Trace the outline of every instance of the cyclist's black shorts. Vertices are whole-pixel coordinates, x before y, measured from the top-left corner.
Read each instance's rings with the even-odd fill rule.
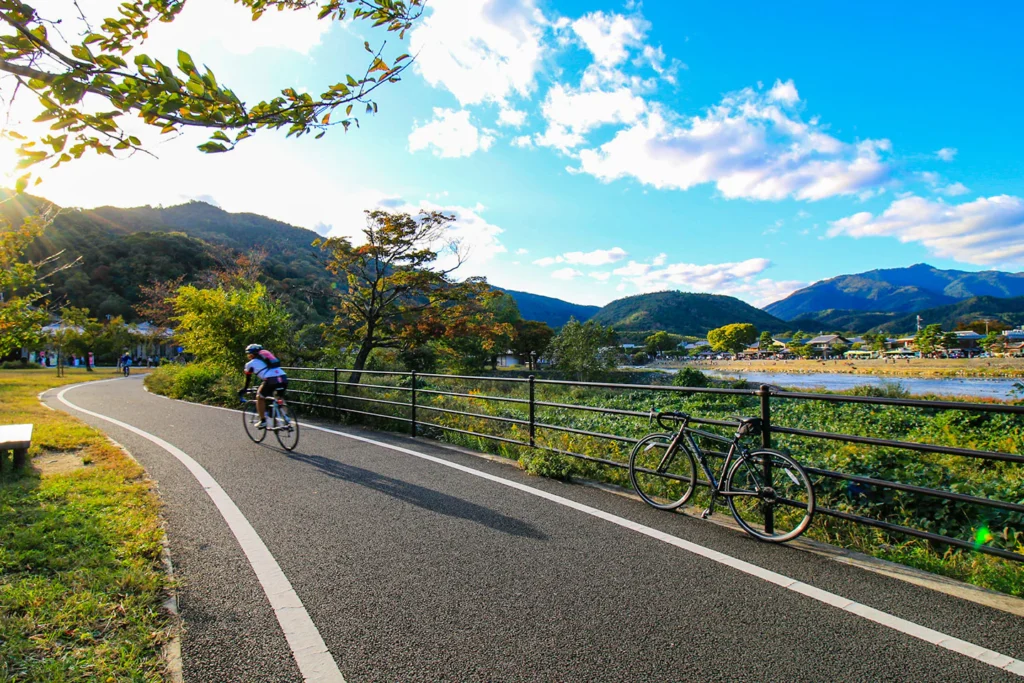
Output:
[[[286,376],[277,376],[264,379],[258,389],[258,394],[267,398],[276,392],[283,395],[287,388],[288,382]]]

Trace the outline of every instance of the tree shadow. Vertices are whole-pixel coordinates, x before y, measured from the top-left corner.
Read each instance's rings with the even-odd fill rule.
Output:
[[[546,535],[528,523],[456,497],[324,457],[293,452],[288,454],[289,458],[312,466],[331,477],[369,488],[418,507],[442,514],[472,521],[507,534],[539,540],[547,540]]]

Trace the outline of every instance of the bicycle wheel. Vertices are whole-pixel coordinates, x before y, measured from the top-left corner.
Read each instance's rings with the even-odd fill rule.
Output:
[[[266,437],[266,429],[256,427],[260,419],[257,413],[257,407],[255,401],[249,401],[244,404],[242,411],[243,422],[246,433],[253,442],[260,443]]]
[[[280,404],[277,406],[278,412],[274,419],[275,423],[275,434],[281,446],[288,451],[292,451],[297,445],[299,438],[299,424],[297,420],[290,412],[285,404]]]
[[[629,475],[634,488],[643,500],[653,507],[664,510],[676,509],[685,503],[693,494],[697,476],[696,464],[691,453],[681,446],[666,458],[667,451],[674,437],[670,434],[650,434],[639,441],[632,450],[629,463]]]
[[[815,506],[815,496],[813,486],[802,466],[789,456],[776,451],[760,450],[750,453],[748,458],[737,460],[731,467],[726,479],[724,491],[745,493],[738,496],[727,496],[730,508],[737,522],[751,535],[761,540],[772,542],[784,542],[797,537],[807,529],[813,517]],[[768,457],[771,463],[771,481],[766,484],[764,465]]]

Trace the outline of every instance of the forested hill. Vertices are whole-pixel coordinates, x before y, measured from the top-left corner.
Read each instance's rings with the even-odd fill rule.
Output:
[[[44,235],[31,248],[28,255],[33,261],[65,249],[68,258],[81,257],[81,264],[52,278],[53,300],[89,309],[92,316],[99,318],[120,315],[130,322],[138,318],[131,305],[139,302],[139,286],[180,277],[188,284],[215,268],[230,268],[239,257],[265,248],[266,256],[260,265],[265,282],[286,304],[300,324],[320,322],[330,317],[330,277],[320,261],[319,250],[311,245],[317,233],[253,214],[233,214],[199,201],[168,208],[143,207],[124,209],[105,207],[94,210],[61,209]],[[49,202],[29,196],[20,196],[0,204],[0,214],[15,223]],[[1,191],[0,198],[9,199]]]
[[[515,300],[521,315],[524,319],[541,321],[556,329],[564,325],[571,317],[581,322],[591,319],[601,308],[597,306],[574,304],[555,298],[525,292],[503,289],[508,294]]]
[[[815,283],[765,307],[766,312],[789,321],[804,316],[819,317],[819,313],[831,309],[854,311],[909,313],[951,304],[978,296],[1003,297],[1024,296],[1024,274],[991,270],[978,272],[938,269],[926,264],[919,264],[905,268],[881,269],[855,274],[839,276]]]
[[[762,331],[780,332],[788,328],[785,322],[734,297],[710,294],[666,291],[628,297],[611,302],[599,311],[592,319],[603,325],[611,326],[620,331],[629,332],[662,330],[683,335],[704,336],[708,330],[732,323],[750,323]]]

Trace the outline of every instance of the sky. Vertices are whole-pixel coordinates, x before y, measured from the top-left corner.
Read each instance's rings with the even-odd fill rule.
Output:
[[[457,215],[454,235],[471,254],[459,274],[485,275],[492,284],[597,306],[636,293],[673,289],[731,295],[761,307],[813,282],[845,273],[926,263],[942,268],[1024,270],[1024,136],[1020,135],[1024,97],[1024,55],[1018,47],[1024,4],[999,1],[973,7],[958,2],[728,3],[544,0],[428,0],[428,10],[404,41],[362,23],[317,22],[314,12],[268,12],[257,23],[229,0],[190,2],[176,22],[155,26],[140,51],[172,62],[182,47],[249,103],[274,96],[285,86],[316,93],[366,67],[365,39],[391,56],[410,51],[417,58],[401,83],[379,90],[379,111],[346,133],[337,127],[319,141],[263,130],[228,154],[204,155],[194,148],[207,138],[195,131],[171,138],[148,133],[142,137],[153,155],[81,160],[46,173],[34,192],[67,207],[171,205],[198,198],[234,212],[254,212],[330,235],[360,236],[365,209],[440,209]],[[10,109],[9,127],[31,131],[29,102],[20,97]],[[106,16],[116,2],[80,0],[87,17]],[[46,0],[38,9],[60,13],[68,3]],[[11,83],[0,80],[4,104],[9,101]],[[62,29],[74,35],[74,17],[67,17]],[[11,155],[0,147],[0,172]]]

